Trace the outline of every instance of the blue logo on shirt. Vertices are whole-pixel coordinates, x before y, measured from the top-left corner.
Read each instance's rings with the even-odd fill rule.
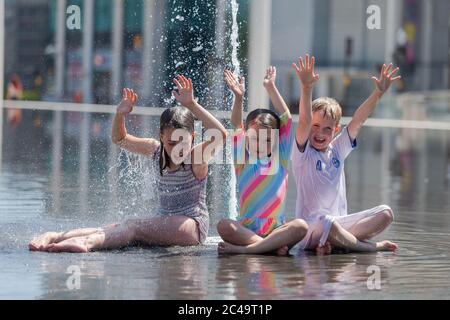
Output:
[[[318,160],[316,166],[316,170],[318,171],[322,171],[322,164],[321,160]]]
[[[332,163],[334,167],[339,168],[340,166],[340,161],[336,158],[332,158]]]

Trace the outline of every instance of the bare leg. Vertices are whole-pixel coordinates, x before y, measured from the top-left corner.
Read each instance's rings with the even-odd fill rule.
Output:
[[[273,231],[269,236],[255,243],[250,244],[246,246],[240,246],[229,243],[224,243],[220,244],[219,251],[223,253],[248,254],[259,254],[271,252],[279,248],[286,246],[292,246],[301,241],[307,233],[308,228],[307,223],[300,219],[295,219]]]
[[[218,232],[221,237],[225,242],[239,246],[245,246],[254,244],[264,239],[252,231],[244,227],[239,223],[233,220],[227,219],[223,219],[218,223],[217,228]],[[289,246],[283,246],[276,249],[276,254],[282,256],[286,255],[289,250]],[[218,247],[219,254],[221,253],[224,246],[221,242]]]
[[[155,217],[150,219],[140,220],[130,220],[124,223],[110,226],[100,229],[96,232],[86,236],[74,237],[55,243],[50,244],[46,247],[46,251],[53,252],[68,252],[83,253],[91,251],[110,249],[118,249],[139,242],[149,245],[171,245],[190,246],[199,244],[199,235],[197,223],[193,219],[182,216],[173,216],[169,217]]]
[[[392,210],[388,208],[372,216],[363,219],[358,222],[348,230],[351,233],[359,240],[367,240],[372,238],[384,231],[393,221],[393,215]]]
[[[354,223],[352,221],[354,214],[337,221],[341,226],[355,236],[358,240],[363,241],[369,240],[382,232],[393,222],[394,216],[391,208],[385,205],[383,205],[376,208],[370,209],[368,213],[363,212],[359,213],[367,216]],[[316,251],[317,255],[324,255],[331,254],[332,249],[331,245],[328,241],[324,246],[317,246]],[[371,212],[375,210],[379,211]]]
[[[58,243],[65,240],[72,238],[87,236],[96,233],[100,232],[102,230],[99,228],[87,228],[83,229],[79,229],[73,230],[66,232],[56,233],[58,232],[48,232],[33,239],[29,244],[29,249],[32,251],[44,251],[47,246],[52,243]],[[103,229],[112,227],[113,226],[108,226],[103,228]]]
[[[349,249],[352,251],[363,252],[386,251],[394,251],[397,249],[397,245],[389,241],[383,241],[374,243],[370,242],[362,241],[358,240],[353,234],[343,228],[338,222],[334,221],[329,234],[328,239],[332,245],[342,248]]]
[[[252,244],[260,241],[264,239],[252,231],[244,227],[238,222],[233,220],[227,219],[223,219],[218,223],[217,228],[219,234],[224,241],[232,244],[240,246],[244,246]]]
[[[172,216],[168,217],[162,217],[136,221],[135,224],[136,225],[135,232],[136,241],[147,245],[170,246],[195,246],[200,244],[199,228],[195,220],[184,216]]]

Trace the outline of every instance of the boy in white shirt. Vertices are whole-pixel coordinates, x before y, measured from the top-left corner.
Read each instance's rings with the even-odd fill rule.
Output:
[[[347,157],[356,146],[356,137],[364,123],[374,110],[379,100],[392,84],[402,77],[396,75],[400,68],[392,69],[392,64],[383,66],[379,80],[374,76],[375,90],[366,101],[358,108],[348,126],[344,128],[340,134],[340,121],[342,114],[342,110],[337,101],[330,98],[320,98],[312,102],[312,92],[314,84],[319,80],[319,76],[314,72],[315,58],[306,55],[305,59],[300,58],[299,65],[293,65],[301,82],[301,98],[299,108],[299,121],[292,156],[292,166],[297,188],[297,194],[296,217],[303,219],[309,224],[309,232],[299,244],[302,249],[316,249],[318,254],[329,254],[332,246],[353,251],[393,251],[397,250],[397,245],[389,241],[369,242],[368,240],[385,230],[393,222],[393,212],[388,206],[384,205],[348,216],[347,207],[344,168],[344,162]]]

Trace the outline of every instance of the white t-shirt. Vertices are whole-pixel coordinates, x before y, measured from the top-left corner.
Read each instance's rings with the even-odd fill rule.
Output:
[[[292,155],[292,167],[297,189],[296,217],[303,219],[307,222],[312,222],[317,220],[321,216],[331,215],[332,216],[343,216],[347,215],[346,185],[345,183],[344,162],[347,157],[356,146],[356,139],[353,144],[346,128],[344,128],[340,134],[334,138],[326,152],[320,152],[313,148],[308,141],[303,153],[301,153],[295,140]]]

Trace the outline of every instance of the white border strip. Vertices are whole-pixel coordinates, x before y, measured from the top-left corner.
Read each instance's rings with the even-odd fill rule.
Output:
[[[5,0],[0,0],[0,174],[2,170],[2,157],[3,135],[3,125],[4,119],[3,120],[4,99],[3,101],[4,95],[4,75],[5,43],[4,39],[5,35],[5,11],[6,7],[5,4]]]
[[[4,107],[7,108],[11,108],[31,110],[54,111],[79,112],[100,113],[114,114],[116,110],[116,106],[112,105],[83,104],[55,102],[29,101],[17,101],[5,100]],[[421,121],[413,120],[401,120],[391,119],[369,118],[365,124],[365,126],[372,127],[395,128],[415,129],[438,130],[446,130],[450,131],[450,122],[434,121],[425,120]],[[159,116],[167,108],[147,107],[136,107],[133,111],[133,115]],[[230,119],[230,111],[209,110],[213,115],[219,119]],[[345,117],[341,119],[344,125],[349,123],[352,118]],[[298,115],[294,115],[294,122],[298,122]]]

